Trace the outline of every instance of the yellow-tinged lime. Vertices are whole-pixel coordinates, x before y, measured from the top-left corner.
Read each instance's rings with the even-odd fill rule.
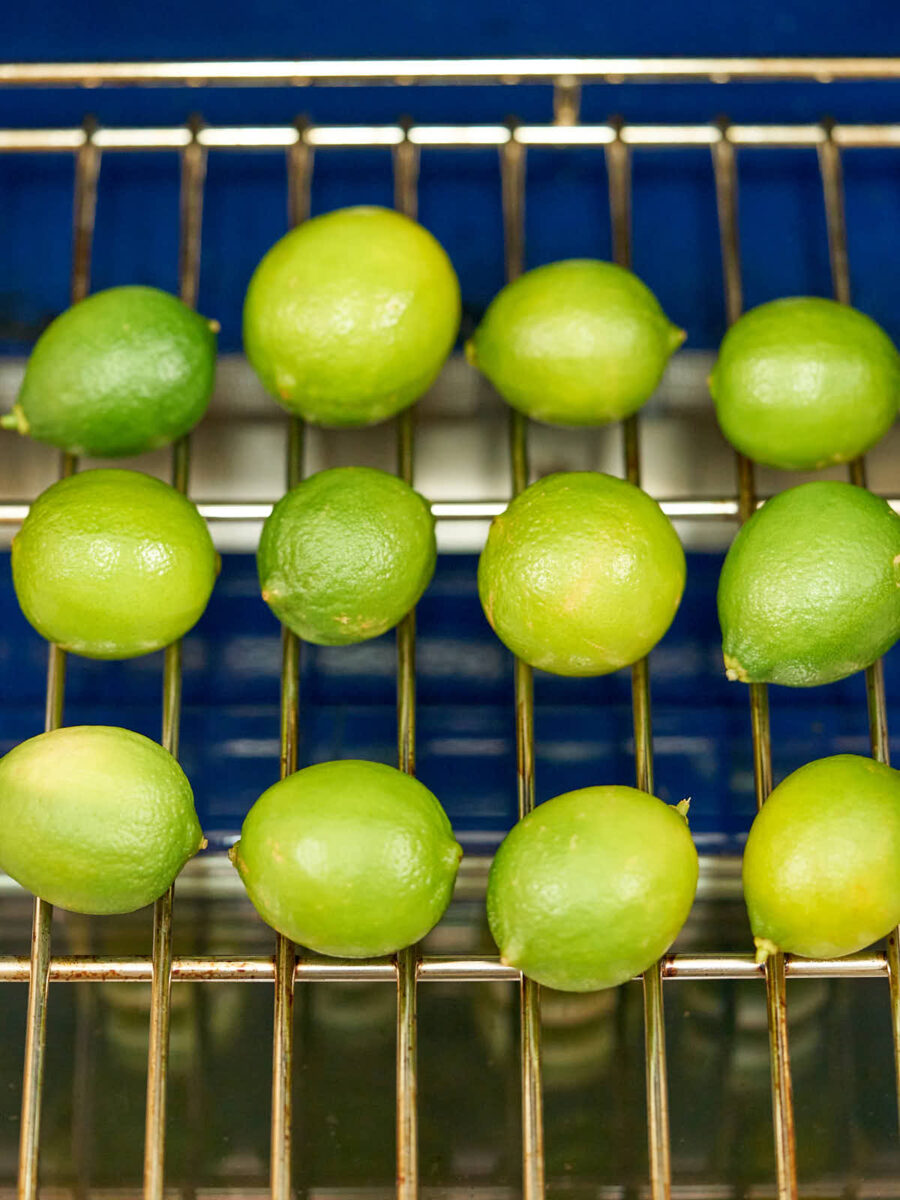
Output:
[[[698,875],[698,857],[683,812],[644,792],[626,786],[585,787],[544,802],[516,825],[501,844],[490,870],[487,901],[490,927],[503,959],[540,983],[564,991],[587,991],[616,986],[645,970],[667,950],[687,919],[694,899]]]
[[[824,298],[794,297],[763,304],[742,316],[727,333],[709,383],[722,432],[740,452],[761,463],[782,469],[816,469],[855,458],[870,449],[890,429],[900,404],[900,356],[887,334],[871,319],[853,308]]]
[[[833,958],[861,950],[888,934],[900,921],[900,772],[867,758],[846,754],[819,759],[796,770],[775,788],[756,817],[747,840],[743,862],[744,893],[760,959],[779,949],[809,957]]]
[[[270,787],[251,808],[231,857],[257,910],[268,924],[295,942],[332,956],[369,957],[392,953],[423,938],[440,919],[450,900],[461,854],[447,816],[435,796],[414,778],[384,764],[346,759],[305,768]]]
[[[220,565],[207,527],[194,504],[168,484],[140,472],[117,469],[99,469],[79,473],[55,483],[36,499],[12,545],[12,571],[16,594],[24,615],[42,636],[67,650],[92,658],[117,659],[146,654],[176,641],[196,623],[206,607]]]
[[[268,391],[287,409],[315,423],[330,426],[361,426],[384,420],[412,404],[433,383],[456,339],[460,316],[459,283],[449,259],[437,240],[422,226],[395,211],[376,207],[346,208],[309,220],[287,234],[266,253],[251,279],[244,306],[244,342],[247,355]]]
[[[614,671],[645,656],[666,632],[680,603],[685,580],[685,555],[672,525],[653,498],[626,481],[601,473],[578,472],[550,475],[526,488],[492,524],[478,567],[479,594],[486,617],[501,640],[521,659],[536,667],[562,675],[600,675]]]
[[[532,418],[553,424],[590,426],[620,420],[643,406],[657,386],[670,356],[684,340],[685,333],[669,321],[652,292],[631,272],[612,263],[586,259],[556,262],[527,272],[508,285],[494,299],[466,349],[469,360],[483,372],[509,404]]]
[[[92,914],[126,913],[147,905],[165,893],[182,868],[204,843],[189,782],[174,757],[158,744],[127,729],[102,726],[77,726],[58,729],[32,738],[11,750],[0,762],[0,868],[43,900],[71,911]]]

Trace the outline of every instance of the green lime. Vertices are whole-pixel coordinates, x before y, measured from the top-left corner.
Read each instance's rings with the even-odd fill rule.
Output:
[[[170,294],[151,287],[125,286],[101,291],[74,305],[54,320],[38,340],[29,358],[18,400],[11,413],[0,419],[2,424],[74,454],[110,457],[136,455],[172,442],[193,428],[205,413],[214,384],[217,324],[207,321]]]
[[[189,782],[174,757],[154,741],[129,730],[104,726],[76,726],[57,729],[26,740],[0,759],[0,869],[45,901],[71,911],[90,914],[129,913],[163,896],[186,862],[204,845]]]
[[[396,625],[418,600],[432,577],[436,560],[435,522],[427,502],[405,482],[380,470],[348,466],[319,472],[298,485],[279,501],[264,524],[258,551],[258,569],[263,598],[280,620],[305,640],[322,645],[352,644],[379,635]]]
[[[503,960],[541,984],[563,991],[588,991],[615,986],[644,971],[668,949],[686,920],[693,902],[698,878],[698,857],[683,812],[640,790],[621,786],[595,786],[568,792],[538,806],[512,829],[500,846],[490,871],[487,899],[489,924]]]
[[[478,589],[483,609],[496,634],[518,657],[536,667],[561,675],[603,675],[635,662],[646,655],[666,632],[680,603],[686,572],[684,552],[672,525],[653,498],[628,482],[600,473],[578,472],[550,475],[527,487],[492,524],[478,567]]]
[[[423,938],[440,919],[449,904],[461,854],[445,812],[433,794],[414,778],[384,764],[346,759],[307,767],[273,785],[257,800],[244,822],[240,840],[229,852],[256,909],[267,923],[291,940],[324,954],[342,957],[374,957],[390,954]]]
[[[384,420],[412,404],[433,383],[455,341],[460,319],[459,285],[450,260],[436,239],[418,223],[392,210],[375,207],[344,208],[305,222],[278,241],[261,260],[249,284],[244,307],[244,342],[247,356],[267,389],[285,408],[311,421],[328,426],[361,426]]]
[[[900,404],[900,356],[886,333],[873,320],[853,308],[822,298],[802,297],[777,300],[760,306],[743,315],[726,334],[709,384],[724,435],[739,451],[758,462],[782,469],[816,469],[853,459],[869,450],[890,429]]]
[[[220,563],[206,525],[193,503],[167,484],[140,472],[118,469],[100,469],[78,473],[54,484],[36,499],[12,544],[12,570],[15,592],[25,617],[42,636],[70,651],[92,658],[117,659],[145,654],[175,642],[195,624],[206,607]]]
[[[726,671],[730,679],[811,687],[838,680],[870,665],[893,645],[900,633],[900,519],[886,502],[863,489],[843,482],[816,481],[787,490],[767,501],[740,530],[725,559],[718,586],[718,606]]]
[[[494,299],[466,349],[470,362],[481,370],[511,406],[540,421],[563,425],[597,425],[622,419],[638,410],[657,387],[669,358],[686,336],[668,320],[652,292],[632,272],[611,263],[585,259],[562,261],[528,271],[506,286]]]
[[[777,950],[818,958],[835,958],[862,949],[888,934],[900,921],[900,772],[867,758],[846,754],[816,760],[798,769],[776,787],[755,818],[746,845],[743,862],[743,881],[745,898],[760,957]]]

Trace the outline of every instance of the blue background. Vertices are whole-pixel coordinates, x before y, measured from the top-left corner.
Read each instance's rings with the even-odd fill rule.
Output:
[[[306,5],[271,2],[251,5],[201,3],[38,5],[4,15],[3,57],[26,60],[537,55],[900,54],[900,18],[895,4],[745,3],[741,6],[499,3]],[[459,828],[493,838],[513,821],[515,779],[510,660],[482,618],[474,589],[474,559],[444,559],[419,611],[419,771],[443,798]],[[207,616],[186,641],[183,754],[207,829],[227,832],[277,772],[278,629],[258,597],[252,561],[228,556]],[[670,801],[693,795],[692,825],[703,845],[732,848],[753,811],[747,693],[722,678],[714,600],[719,558],[693,555],[685,603],[672,631],[653,658],[657,791]],[[177,123],[198,111],[209,123],[289,123],[301,112],[317,122],[452,121],[550,120],[550,88],[209,89],[0,90],[0,126],[76,125],[88,111],[108,125]],[[636,151],[634,158],[634,264],[696,347],[713,348],[725,329],[710,152]],[[0,156],[0,351],[20,354],[68,300],[72,156]],[[741,153],[741,229],[747,305],[786,293],[830,293],[824,213],[814,150]],[[583,120],[707,121],[724,112],[737,121],[900,121],[900,83],[591,86],[584,90]],[[211,153],[205,200],[200,309],[222,321],[222,349],[238,349],[240,302],[254,264],[285,227],[285,164],[281,153]],[[92,286],[142,281],[175,290],[177,262],[177,156],[106,154],[101,174]],[[394,644],[390,635],[355,649],[305,650],[302,695],[303,761],[342,756],[394,759]],[[537,679],[538,798],[591,782],[632,780],[628,674],[592,681]],[[462,278],[466,332],[504,280],[497,152],[423,152],[419,216],[444,242]],[[602,151],[529,151],[527,265],[579,254],[609,256],[609,219]],[[854,301],[900,338],[896,251],[900,214],[899,152],[853,151],[844,155]],[[833,749],[867,750],[862,676],[825,689],[772,693],[776,776]],[[130,663],[70,662],[66,721],[118,721],[157,735],[161,661],[153,656]],[[45,649],[17,611],[6,562],[0,565],[0,750],[40,730]],[[391,203],[391,153],[324,150],[316,153],[313,211],[356,202]],[[896,702],[900,678],[889,660],[888,689]]]

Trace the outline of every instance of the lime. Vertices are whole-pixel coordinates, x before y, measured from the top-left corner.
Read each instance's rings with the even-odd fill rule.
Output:
[[[900,403],[900,356],[886,333],[872,319],[850,307],[823,298],[801,297],[775,300],[749,311],[731,327],[724,339],[709,383],[724,436],[742,453],[763,464],[784,469],[815,469],[856,458],[877,443],[892,425]]]
[[[305,640],[322,645],[350,644],[380,635],[397,624],[416,603],[432,577],[436,559],[434,520],[427,502],[407,484],[396,477],[372,468],[348,467],[318,472],[293,489],[277,503],[264,525],[258,551],[258,567],[263,599],[286,625]]]
[[[503,960],[541,984],[564,991],[589,991],[618,985],[645,970],[668,949],[688,917],[698,880],[698,857],[683,813],[645,792],[625,786],[594,786],[568,792],[540,805],[513,828],[499,848],[490,871],[487,899],[489,924]]]
[[[25,617],[43,637],[73,652],[92,658],[117,659],[150,653],[178,639],[196,623],[206,606],[220,565],[206,524],[192,503],[168,484],[138,472],[119,469],[100,469],[80,473],[56,482],[36,499],[12,545],[12,570],[15,592]]]
[[[267,923],[291,940],[324,954],[345,957],[373,957],[389,954],[421,939],[440,919],[449,904],[461,854],[445,812],[433,794],[414,778],[384,764],[346,759],[307,767],[271,786],[254,804],[243,824],[240,841],[229,852],[256,909]]]
[[[481,370],[511,406],[540,421],[563,425],[597,425],[622,419],[638,410],[657,387],[669,358],[683,341],[686,333],[669,322],[652,292],[632,272],[611,263],[585,259],[562,261],[528,271],[506,286],[494,299],[466,349],[470,362]]]
[[[171,443],[194,427],[206,411],[214,383],[217,325],[204,319],[172,295],[151,287],[123,286],[99,292],[78,303],[57,317],[40,337],[29,358],[16,406],[0,423],[74,454],[110,457],[134,455]]]
[[[645,656],[666,632],[678,607],[685,582],[685,556],[673,527],[654,500],[629,482],[600,473],[580,472],[550,475],[526,488],[492,524],[478,567],[479,597],[488,620],[503,643],[530,665],[562,675],[599,675],[612,672]]]
[[[884,936],[900,922],[900,772],[867,758],[846,754],[816,760],[795,771],[774,789],[754,820],[745,849],[743,864],[744,894],[760,957],[779,949],[809,957],[832,958],[860,950]]]
[[[768,682],[796,686],[812,686],[839,680],[871,664],[892,646],[900,634],[900,520],[886,502],[863,489],[843,482],[817,481],[791,488],[767,501],[740,530],[725,559],[718,586],[718,607],[727,677],[745,682]]]
[[[418,223],[391,210],[375,207],[357,207],[338,210],[303,223],[278,241],[261,260],[250,282],[244,306],[244,342],[247,356],[267,389],[289,411],[327,426],[363,426],[386,419],[412,404],[433,383],[455,341],[460,317],[459,285],[449,258],[434,237]]]
[[[204,844],[190,785],[177,761],[156,742],[126,729],[103,726],[76,726],[57,729],[25,741],[0,760],[0,869],[47,902],[75,912],[91,914],[129,913],[163,896],[185,864]]]

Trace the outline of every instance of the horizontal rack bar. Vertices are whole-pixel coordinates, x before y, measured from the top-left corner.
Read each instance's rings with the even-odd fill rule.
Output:
[[[115,982],[150,983],[152,976],[152,959],[148,956],[125,957],[53,956],[50,965],[50,982]],[[274,957],[175,957],[172,961],[172,981],[186,982],[233,982],[274,983],[275,975]],[[672,980],[734,980],[763,979],[765,969],[750,953],[716,954],[675,953],[663,957],[662,978]],[[497,956],[423,956],[418,963],[418,979],[423,982],[519,981],[522,977],[519,969],[504,965]],[[392,960],[297,959],[295,982],[385,981],[396,982],[397,968]],[[881,978],[888,975],[887,957],[882,951],[832,960],[785,957],[787,978]],[[28,983],[30,958],[23,956],[0,957],[0,983]]]
[[[734,498],[696,499],[691,498],[663,499],[657,500],[663,512],[675,520],[736,520],[739,515],[738,501]],[[235,502],[196,502],[200,513],[209,523],[223,523],[245,521],[264,521],[271,513],[274,504],[266,502]],[[430,506],[437,521],[490,520],[505,511],[508,501],[448,501],[434,501]],[[17,526],[23,522],[29,511],[29,503],[16,501],[0,503],[0,526]],[[900,496],[881,495],[894,511],[900,513]],[[761,497],[756,503],[760,507],[768,497]]]
[[[399,124],[312,126],[208,126],[197,131],[196,142],[206,150],[239,149],[283,150],[302,142],[314,148],[348,148],[397,147],[407,140],[417,146],[456,149],[502,146],[512,141],[526,146],[563,147],[603,147],[614,143],[619,136],[625,145],[644,148],[709,147],[723,140],[743,148],[798,148],[823,146],[829,139],[828,127],[820,123],[789,125],[762,124],[721,126],[706,123],[685,125],[625,124],[618,133],[612,124],[573,125],[413,125],[407,130]],[[92,144],[101,151],[179,151],[192,143],[193,135],[186,126],[163,127],[99,128],[92,134]],[[87,134],[82,127],[68,128],[0,129],[0,152],[75,152],[85,145]],[[900,124],[838,124],[831,127],[831,140],[841,148],[890,148],[900,146]]]
[[[691,80],[718,83],[759,79],[804,80],[826,83],[837,80],[900,79],[900,57],[823,56],[763,58],[739,57],[556,57],[338,60],[204,61],[32,63],[0,63],[0,86],[77,86],[89,88],[107,85],[205,86],[216,85],[283,86],[369,84],[467,84],[512,85],[525,82],[546,83]]]

